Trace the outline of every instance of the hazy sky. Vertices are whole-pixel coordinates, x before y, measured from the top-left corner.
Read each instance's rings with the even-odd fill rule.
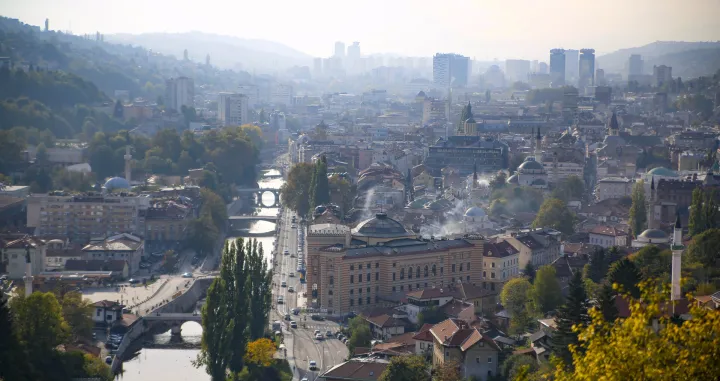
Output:
[[[638,46],[658,40],[713,41],[720,40],[720,0],[605,0],[593,1],[571,0],[306,0],[199,0],[0,0],[0,15],[16,18],[29,24],[40,25],[49,17],[51,29],[72,30],[75,34],[100,32],[107,34],[117,33],[174,32],[196,31],[277,41],[314,56],[330,56],[336,39],[347,43],[360,40],[362,53],[397,53],[402,55],[429,56],[437,52],[454,52],[482,59],[522,58],[547,60],[549,48],[595,48],[600,55],[621,48]]]

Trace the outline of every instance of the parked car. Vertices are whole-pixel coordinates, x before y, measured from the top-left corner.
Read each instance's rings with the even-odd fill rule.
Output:
[[[334,336],[332,332],[328,330],[326,333],[327,338],[328,337],[332,337]]]
[[[297,322],[293,321],[290,322],[290,327],[293,328],[297,328]]]
[[[132,278],[127,281],[131,284],[136,284],[141,282],[137,279]]]
[[[183,273],[182,276],[184,278],[191,278],[193,277],[192,273],[186,272],[187,273]]]
[[[311,319],[317,321],[324,321],[325,319],[324,317],[320,315],[314,315],[316,314],[312,315],[311,314]]]

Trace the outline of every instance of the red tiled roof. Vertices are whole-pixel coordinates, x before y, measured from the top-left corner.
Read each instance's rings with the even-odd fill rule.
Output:
[[[473,328],[470,324],[462,320],[451,318],[435,325],[431,330],[434,339],[442,345],[446,346],[459,347],[462,351],[466,351],[481,340],[498,351],[500,349],[492,339],[484,337],[477,328]]]
[[[409,298],[410,297],[421,300],[426,299],[432,299],[446,297],[452,297],[459,296],[458,290],[452,290],[447,287],[441,287],[439,288],[426,288],[419,290],[413,291],[406,294]]]
[[[502,258],[519,253],[519,251],[508,243],[509,242],[502,240],[504,241],[500,241],[492,243],[486,243],[484,246],[485,249],[483,255],[486,256],[498,257]]]
[[[433,340],[430,330],[433,326],[432,324],[427,324],[426,322],[420,329],[413,337],[414,340],[426,341],[427,342],[432,342]]]
[[[110,309],[118,309],[122,308],[122,305],[121,305],[117,302],[107,300],[104,300],[93,303],[94,307]]]
[[[618,312],[618,316],[622,318],[626,318],[630,316],[630,307],[628,302],[625,298],[619,295],[614,298],[616,308]],[[679,315],[688,314],[690,307],[690,302],[686,299],[682,299],[675,302],[674,309],[674,314]],[[673,315],[673,304],[666,302],[660,304],[660,309],[663,317],[669,317]]]
[[[626,233],[611,226],[605,226],[599,225],[601,226],[596,226],[589,232],[592,234],[602,235],[615,237],[628,235]]]

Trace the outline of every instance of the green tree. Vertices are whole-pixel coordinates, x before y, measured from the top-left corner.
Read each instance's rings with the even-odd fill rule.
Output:
[[[227,208],[223,200],[223,199],[209,189],[201,189],[201,195],[202,203],[201,214],[206,213],[210,215],[214,226],[215,226],[218,231],[223,231],[228,221]]]
[[[603,248],[597,248],[591,255],[587,275],[585,275],[595,283],[600,283],[607,273],[608,269],[608,262],[606,258],[605,251]]]
[[[124,108],[122,102],[118,99],[115,104],[114,107],[113,113],[113,117],[117,119],[123,119],[124,115]]]
[[[249,336],[252,341],[263,336],[267,325],[272,299],[272,294],[271,290],[272,282],[272,272],[268,271],[267,266],[267,262],[264,258],[264,254],[262,244],[258,244],[257,240],[252,240],[247,242],[246,249],[246,253],[250,253],[246,265],[248,272],[246,282],[246,291],[249,297],[249,301],[247,311],[251,311],[248,327]]]
[[[585,327],[590,321],[588,313],[589,306],[586,292],[583,284],[582,275],[579,271],[576,271],[570,281],[568,295],[567,299],[564,305],[560,307],[555,318],[557,328],[552,337],[552,346],[554,354],[567,366],[572,366],[572,356],[569,345],[577,345],[578,341],[578,332],[573,330],[573,326]]]
[[[220,381],[225,380],[229,359],[232,354],[231,350],[233,322],[229,315],[229,306],[226,299],[225,289],[227,288],[225,281],[222,277],[217,277],[212,283],[207,292],[206,302],[201,311],[203,331],[202,333],[201,350],[193,364],[197,367],[204,366],[207,372],[212,378],[213,381]]]
[[[365,320],[360,317],[356,317],[350,320],[350,328],[351,334],[347,344],[351,357],[357,347],[370,347],[372,336],[369,325]]]
[[[199,218],[192,220],[188,223],[188,231],[189,233],[186,239],[189,247],[193,248],[198,254],[205,255],[212,251],[219,237],[219,232],[214,224],[210,213],[203,213]]]
[[[502,375],[507,380],[516,380],[516,378],[519,374],[522,368],[526,366],[529,367],[529,372],[534,372],[538,370],[538,362],[530,356],[523,354],[514,354],[506,359],[502,364],[500,371]]]
[[[222,263],[220,276],[224,279],[225,289],[225,298],[229,304],[228,311],[233,320],[231,331],[231,341],[230,345],[232,349],[229,355],[229,367],[232,372],[240,372],[243,368],[245,357],[245,348],[248,343],[248,337],[247,332],[248,320],[252,317],[248,313],[248,309],[247,274],[249,270],[246,264],[249,254],[246,250],[243,239],[238,239],[234,242],[226,243],[223,253]]]
[[[7,303],[7,299],[0,297],[0,378],[7,380],[30,380],[27,354],[19,341],[14,329],[17,324]]]
[[[25,142],[16,138],[8,131],[4,130],[0,130],[0,173],[6,174],[17,168],[22,161],[22,157],[21,153],[25,148]]]
[[[490,182],[489,185],[490,187],[493,191],[499,189],[504,188],[506,185],[507,180],[507,176],[505,172],[500,170]]]
[[[645,230],[647,222],[646,202],[644,190],[644,184],[642,180],[634,184],[631,197],[632,203],[630,210],[630,225],[633,236],[638,236],[641,232]]]
[[[561,200],[550,198],[543,203],[532,225],[535,228],[540,228],[549,227],[557,230],[566,235],[570,235],[574,233],[574,226],[576,218],[574,214],[569,210],[566,203]]]
[[[689,234],[693,236],[702,232],[706,230],[707,226],[707,223],[705,219],[705,214],[703,208],[704,195],[701,188],[694,188],[692,195],[692,202],[690,207],[689,224]]]
[[[432,381],[457,381],[462,379],[461,365],[456,361],[448,360],[440,364],[435,365],[432,370]]]
[[[533,300],[533,287],[527,279],[523,278],[513,278],[504,285],[500,295],[502,305],[511,314],[511,324],[510,331],[514,333],[523,333],[532,323],[532,319],[536,314],[536,306]]]
[[[69,328],[63,317],[62,308],[55,295],[50,292],[36,292],[27,297],[19,295],[11,300],[11,307],[16,318],[16,330],[21,341],[34,355],[40,355],[48,352],[64,342],[68,338]]]
[[[714,228],[705,231],[694,236],[687,250],[687,259],[691,262],[697,262],[708,268],[718,268],[720,265],[720,229]]]
[[[562,297],[561,287],[556,275],[555,267],[551,265],[547,265],[539,268],[536,275],[533,285],[533,295],[540,311],[546,313],[554,310],[563,302]]]
[[[609,285],[617,284],[623,293],[629,293],[634,297],[639,297],[640,293],[638,286],[639,282],[642,280],[642,276],[635,263],[626,257],[617,261],[610,266],[607,276],[607,281]]]
[[[560,181],[553,191],[552,193],[552,197],[560,199],[566,202],[573,201],[578,201],[582,200],[585,194],[585,188],[583,180],[577,176],[572,175],[567,178]]]
[[[82,338],[88,339],[92,337],[92,332],[94,325],[92,318],[94,308],[89,299],[82,299],[82,293],[75,291],[70,291],[59,296],[59,301],[62,308],[63,317],[70,329],[71,337],[75,340]]]
[[[528,261],[523,271],[524,276],[526,276],[530,282],[534,282],[535,277],[536,275],[536,271],[534,267],[531,262]]]
[[[47,149],[47,148],[44,143],[40,143],[36,148],[37,149],[36,153],[35,162],[38,165],[42,166],[46,166],[50,165],[49,155]]]
[[[667,289],[658,290],[651,286],[643,287],[642,299],[629,298],[629,317],[611,322],[606,321],[600,312],[595,309],[589,311],[593,321],[586,328],[579,330],[579,345],[583,350],[573,349],[571,361],[574,367],[567,368],[559,364],[548,378],[559,381],[632,380],[668,381],[681,379],[686,380],[717,380],[720,376],[720,364],[717,360],[720,356],[720,313],[691,303],[689,314],[693,318],[678,324],[674,323],[674,317],[665,315],[668,293]],[[656,320],[657,324],[649,325]]]
[[[422,357],[418,356],[396,356],[391,358],[390,362],[378,379],[378,381],[431,381],[428,365]]]
[[[345,214],[351,210],[353,206],[353,202],[356,194],[357,187],[341,176],[336,175],[329,178],[329,182],[330,194],[340,196],[340,205],[342,212],[342,216],[344,219]]]
[[[661,280],[669,280],[669,275],[671,264],[672,252],[668,249],[664,250],[654,245],[644,247],[629,257],[634,263],[642,275],[643,280],[648,280],[652,278],[657,278]]]
[[[287,181],[281,188],[281,197],[284,204],[301,216],[306,216],[310,210],[311,187],[311,183],[315,167],[309,163],[298,163],[292,167],[288,173]]]
[[[618,311],[615,302],[615,298],[616,294],[614,290],[612,285],[608,283],[604,283],[601,287],[597,299],[597,306],[598,310],[602,313],[604,320],[608,322],[613,322],[617,319],[618,315]]]
[[[315,180],[313,191],[313,206],[323,205],[330,202],[329,187],[328,179],[327,174],[327,158],[323,155],[320,160],[316,163]]]
[[[425,324],[436,324],[446,319],[445,314],[435,306],[432,306],[422,311],[418,315],[418,326],[422,326]]]

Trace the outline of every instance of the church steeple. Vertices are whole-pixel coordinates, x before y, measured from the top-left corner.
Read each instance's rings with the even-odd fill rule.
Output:
[[[616,114],[614,111],[609,122],[608,133],[608,135],[613,136],[617,136],[619,133],[619,126]]]

